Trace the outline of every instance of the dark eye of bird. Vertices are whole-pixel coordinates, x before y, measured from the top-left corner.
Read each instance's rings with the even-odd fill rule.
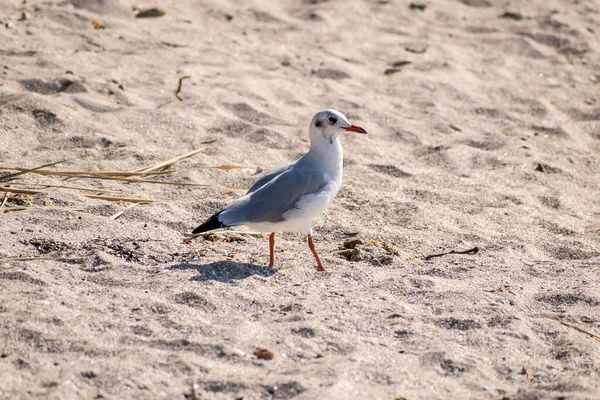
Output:
[[[331,124],[335,124],[337,122],[337,118],[333,116],[329,116],[328,119],[328,120]]]

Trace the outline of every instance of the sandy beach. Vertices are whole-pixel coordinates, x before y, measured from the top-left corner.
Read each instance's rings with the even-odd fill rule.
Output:
[[[32,0],[7,2],[0,8],[0,399],[498,399],[600,399],[600,4],[596,1],[541,1],[443,0],[439,1],[359,0],[222,1]],[[297,159],[309,149],[308,124],[316,111],[336,108],[370,134],[344,136],[344,183],[336,199],[314,225],[314,241],[328,272],[318,272],[303,234],[277,234],[275,270],[268,268],[268,237],[237,227],[190,240],[183,236],[225,205],[243,194],[262,174]]]

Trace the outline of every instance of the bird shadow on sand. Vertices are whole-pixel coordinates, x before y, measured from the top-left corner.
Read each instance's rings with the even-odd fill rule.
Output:
[[[216,281],[226,283],[232,283],[236,281],[245,279],[251,276],[255,275],[263,277],[269,277],[274,275],[276,271],[268,267],[254,264],[233,262],[229,261],[221,261],[208,264],[196,264],[182,263],[165,268],[169,270],[185,270],[192,269],[198,271],[199,275],[191,278],[192,281]]]

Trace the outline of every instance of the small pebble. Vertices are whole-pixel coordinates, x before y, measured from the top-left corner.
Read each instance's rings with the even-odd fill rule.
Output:
[[[157,8],[151,8],[149,9],[141,10],[136,14],[136,18],[153,18],[160,17],[165,15],[165,11],[162,10]]]
[[[257,349],[254,353],[254,354],[258,359],[267,360],[272,360],[275,356],[275,354],[271,351],[267,349],[263,348],[259,349]]]
[[[500,16],[500,18],[507,19],[518,20],[522,20],[523,18],[523,17],[520,13],[514,12],[510,12],[508,11],[506,12]]]
[[[338,252],[338,256],[339,255],[349,261],[360,261],[362,258],[362,252],[358,248],[354,248],[352,249],[348,249]]]
[[[426,52],[427,48],[426,46],[408,46],[404,49],[408,52],[414,53],[417,54],[422,54]]]
[[[247,354],[244,351],[238,348],[233,348],[233,351],[238,355],[241,357],[243,357]]]
[[[395,68],[399,68],[412,63],[413,62],[409,61],[401,60],[402,61],[397,61],[392,63],[392,66]]]
[[[223,237],[213,232],[208,232],[203,235],[204,240],[210,241],[213,242],[222,241],[223,239]]]
[[[391,69],[387,69],[384,71],[384,75],[391,75],[393,74],[401,71],[401,69],[395,68],[389,68]]]
[[[343,242],[341,247],[345,249],[352,249],[356,248],[357,245],[364,245],[364,244],[363,240],[356,238],[354,239],[350,239]]]
[[[232,235],[225,238],[226,243],[227,242],[245,242],[248,240],[244,237],[239,235]]]
[[[409,8],[411,10],[415,10],[424,11],[426,8],[426,4],[420,3],[410,3]]]

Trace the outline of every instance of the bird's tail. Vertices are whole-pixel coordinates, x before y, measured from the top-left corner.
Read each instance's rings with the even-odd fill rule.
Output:
[[[198,234],[217,229],[222,228],[227,226],[220,222],[218,218],[222,211],[219,211],[219,212],[213,215],[209,218],[201,225],[196,228],[192,231],[192,234]]]

